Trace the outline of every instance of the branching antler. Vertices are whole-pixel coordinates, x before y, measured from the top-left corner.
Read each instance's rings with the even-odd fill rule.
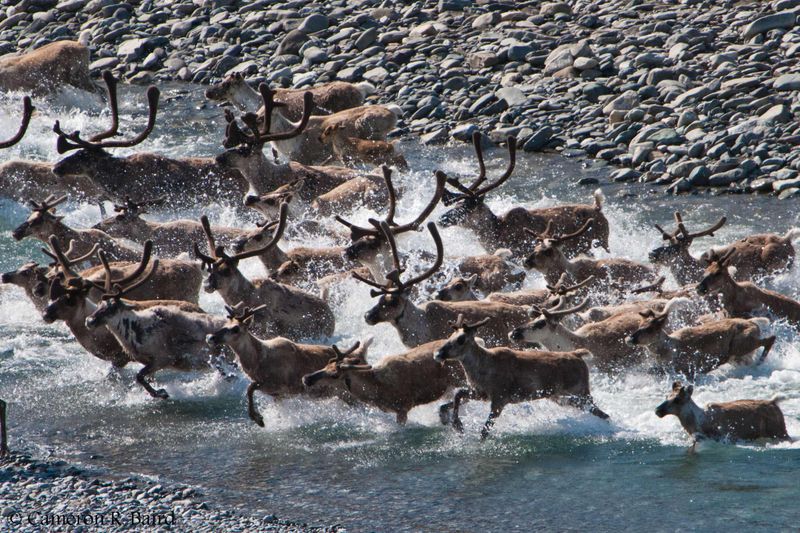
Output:
[[[451,205],[462,200],[469,200],[478,201],[482,200],[485,195],[503,185],[510,177],[516,165],[516,138],[512,136],[508,137],[507,144],[509,155],[509,163],[504,173],[495,181],[484,186],[483,185],[487,180],[480,133],[475,132],[472,138],[479,166],[479,173],[477,178],[468,186],[464,186],[457,178],[448,178],[447,183],[457,190],[457,193],[449,192],[445,200],[445,205]]]
[[[244,259],[260,255],[264,253],[277,244],[283,235],[286,225],[286,221],[288,213],[288,202],[283,202],[280,207],[280,214],[277,222],[277,226],[269,243],[260,248],[231,255],[226,253],[223,246],[216,245],[215,241],[208,218],[204,215],[200,219],[206,237],[210,255],[201,252],[197,243],[194,244],[194,250],[195,254],[203,263],[208,269],[218,264],[225,263],[233,265]]]
[[[673,244],[683,244],[688,246],[694,239],[705,236],[712,236],[726,223],[727,219],[724,215],[721,219],[707,229],[694,233],[690,233],[687,229],[684,223],[680,212],[675,212],[674,217],[678,228],[670,234],[657,224],[653,225],[662,235],[662,239],[670,241]]]
[[[486,324],[491,321],[491,317],[487,317],[477,322],[470,324],[465,323],[464,314],[459,314],[455,321],[448,322],[452,328],[456,330],[464,330],[465,332],[474,330]]]
[[[144,130],[139,134],[131,139],[125,140],[106,141],[105,139],[118,135],[119,121],[117,90],[117,80],[108,72],[104,72],[103,77],[107,85],[112,116],[112,124],[107,130],[93,136],[87,140],[81,138],[79,130],[68,134],[61,129],[60,122],[57,120],[52,130],[58,135],[57,150],[59,154],[78,149],[97,150],[120,147],[131,147],[139,144],[145,140],[154,129],[158,107],[160,92],[157,87],[152,86],[147,89],[148,111],[148,121]]]
[[[436,225],[432,222],[428,223],[427,227],[433,239],[436,246],[436,259],[430,267],[422,273],[405,281],[399,279],[404,270],[400,267],[399,255],[392,233],[384,220],[380,225],[381,229],[386,232],[385,238],[392,250],[392,256],[394,261],[395,269],[386,275],[387,281],[385,285],[363,277],[355,273],[351,274],[354,278],[377,289],[370,292],[373,297],[383,294],[387,294],[403,292],[433,276],[439,269],[443,263],[444,251],[443,243],[437,229]]]
[[[396,209],[396,194],[391,181],[391,170],[385,166],[383,172],[389,195],[389,206],[387,216],[383,219],[391,227],[391,233],[395,235],[418,229],[433,211],[444,193],[447,175],[440,171],[435,171],[436,187],[433,197],[426,206],[415,219],[405,224],[397,225],[394,220]],[[376,220],[370,220],[371,228],[358,226],[336,215],[335,220],[351,230],[351,239],[355,241],[363,237],[370,236],[380,239],[385,236],[380,227],[380,222]]]
[[[260,147],[269,142],[291,139],[301,134],[307,125],[314,107],[313,96],[311,92],[305,92],[303,96],[303,112],[300,122],[289,132],[271,133],[271,117],[273,109],[283,104],[274,102],[274,92],[266,84],[262,84],[258,87],[262,97],[265,112],[263,126],[259,124],[258,116],[253,113],[246,113],[240,118],[249,131],[249,133],[242,130],[232,118],[232,114],[225,117],[228,122],[225,139],[222,144],[226,148],[232,148],[242,144],[246,144],[255,147]]]

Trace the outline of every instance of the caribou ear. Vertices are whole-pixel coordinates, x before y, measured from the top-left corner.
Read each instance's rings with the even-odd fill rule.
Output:
[[[692,397],[693,391],[693,386],[691,385],[689,385],[685,387],[684,386],[683,390],[685,394],[687,399]]]
[[[675,391],[679,391],[682,387],[682,383],[678,381],[674,381],[672,385],[672,390]]]

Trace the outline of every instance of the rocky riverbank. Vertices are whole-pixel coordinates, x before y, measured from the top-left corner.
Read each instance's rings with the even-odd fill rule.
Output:
[[[58,461],[39,461],[24,455],[15,454],[0,460],[0,531],[68,531],[72,532],[145,530],[150,531],[273,531],[277,532],[302,531],[332,532],[342,530],[338,526],[326,527],[312,527],[278,519],[272,515],[261,517],[249,516],[236,510],[222,509],[205,501],[201,492],[192,487],[164,484],[137,478],[115,479]]]
[[[566,2],[460,0],[260,1],[208,0],[127,3],[114,0],[4,0],[0,18],[0,52],[30,49],[55,39],[74,38],[91,47],[94,75],[107,68],[135,84],[172,79],[211,84],[231,72],[242,72],[252,81],[300,87],[333,80],[366,81],[377,87],[370,101],[399,103],[404,113],[397,135],[417,133],[426,144],[468,139],[476,128],[488,133],[495,143],[516,134],[524,151],[557,150],[568,156],[592,156],[620,167],[610,178],[620,182],[652,182],[676,193],[710,188],[725,193],[768,192],[786,198],[800,194],[800,126],[798,108],[800,45],[800,0],[752,1],[709,1],[577,0]]]

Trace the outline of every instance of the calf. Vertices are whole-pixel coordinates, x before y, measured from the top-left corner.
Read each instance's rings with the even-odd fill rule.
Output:
[[[677,416],[684,430],[694,438],[693,451],[698,440],[706,438],[717,440],[747,440],[766,439],[791,440],[787,432],[783,414],[778,405],[782,398],[777,397],[767,401],[761,400],[738,400],[730,402],[707,404],[704,410],[692,400],[693,386],[684,386],[679,382],[673,382],[671,395],[655,409],[655,413],[660,418],[670,415]]]

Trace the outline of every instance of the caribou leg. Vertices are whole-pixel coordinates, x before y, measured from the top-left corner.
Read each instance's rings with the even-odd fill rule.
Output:
[[[459,432],[463,432],[463,425],[459,416],[460,404],[466,400],[479,398],[475,390],[463,388],[457,391],[452,402],[445,404],[440,407],[440,418],[442,418],[442,413],[448,411],[451,406],[452,408],[452,419],[451,424],[454,429]]]
[[[499,417],[505,405],[505,404],[493,401],[492,400],[491,406],[491,410],[488,418],[487,419],[481,432],[481,440],[485,440],[488,436],[491,429],[494,424],[495,419]]]
[[[247,390],[248,410],[248,414],[251,419],[260,427],[264,427],[264,421],[262,416],[258,412],[255,406],[254,399],[254,393],[261,387],[261,383],[251,382]]]
[[[136,374],[136,380],[153,398],[168,399],[169,396],[165,389],[155,390],[146,380],[146,376],[150,375],[153,372],[152,365],[147,364]]]
[[[609,419],[609,415],[597,407],[591,395],[579,396],[570,395],[564,398],[565,402],[569,405],[588,412],[593,415],[604,420]]]
[[[761,345],[763,348],[763,350],[757,361],[757,365],[762,364],[765,360],[773,345],[776,339],[775,335],[761,340]]]
[[[8,455],[9,451],[7,443],[7,427],[6,414],[7,406],[6,401],[0,400],[0,457],[4,457]]]

